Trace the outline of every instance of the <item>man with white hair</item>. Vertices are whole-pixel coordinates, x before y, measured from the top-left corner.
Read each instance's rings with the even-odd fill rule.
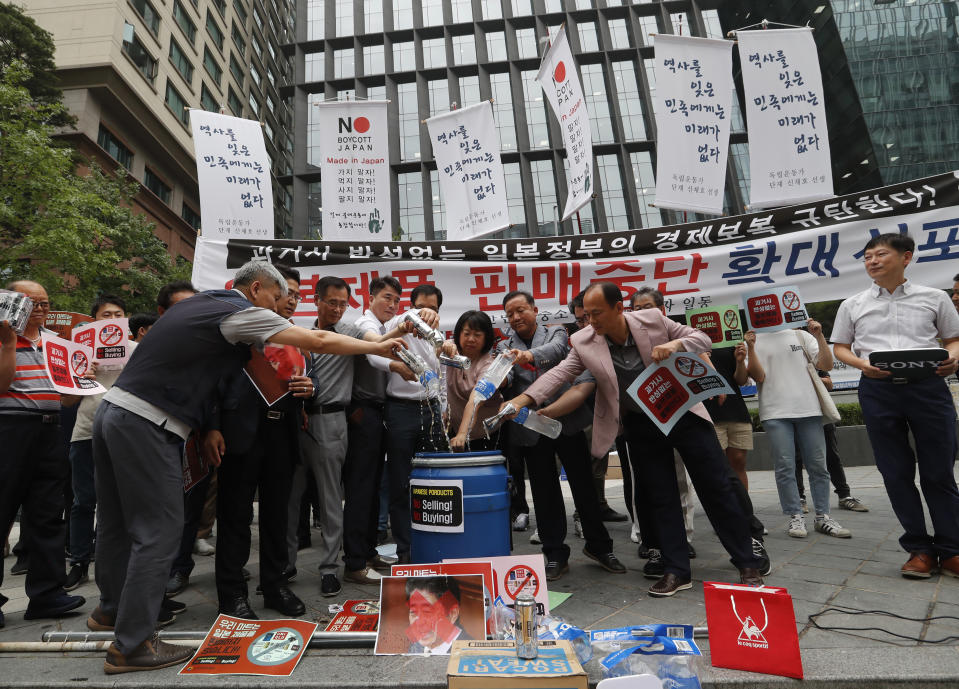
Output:
[[[218,381],[238,371],[250,357],[250,345],[286,344],[316,353],[394,355],[395,348],[405,346],[399,338],[369,342],[322,330],[313,331],[295,326],[275,311],[277,303],[287,292],[287,282],[271,263],[251,260],[236,271],[232,290],[205,291],[172,306],[151,330],[101,404],[94,421],[93,448],[99,507],[96,580],[101,592],[100,604],[91,614],[87,625],[95,629],[114,629],[116,640],[108,649],[104,669],[107,674],[156,669],[183,662],[191,656],[192,650],[158,641],[154,628],[172,561],[177,551],[183,520],[181,445],[192,430],[202,428],[209,414],[210,400]]]

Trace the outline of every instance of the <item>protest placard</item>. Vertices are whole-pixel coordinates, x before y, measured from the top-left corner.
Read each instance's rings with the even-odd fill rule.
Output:
[[[41,331],[41,344],[46,373],[58,393],[70,395],[92,395],[105,393],[107,389],[92,379],[83,377],[91,368],[94,358],[93,348],[88,347]]]
[[[92,322],[73,329],[71,339],[75,342],[91,348],[94,353],[94,361],[98,363],[100,367],[107,369],[119,369],[124,367],[131,354],[128,318],[114,318]]]
[[[743,340],[744,331],[741,324],[738,305],[727,304],[686,310],[687,325],[701,330],[709,336],[713,344],[713,348],[733,347]]]
[[[792,285],[777,287],[773,287],[745,293],[743,299],[750,329],[759,332],[772,332],[785,329],[791,329],[805,326],[808,320],[808,315],[797,286]]]
[[[220,614],[216,620],[194,656],[180,671],[180,675],[223,674],[290,676],[304,653],[317,627],[315,623],[292,619],[264,620],[253,621]]]

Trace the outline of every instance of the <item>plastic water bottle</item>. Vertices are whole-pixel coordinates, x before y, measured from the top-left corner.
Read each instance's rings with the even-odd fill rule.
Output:
[[[487,369],[482,377],[477,383],[474,390],[478,397],[483,400],[488,400],[493,397],[499,387],[505,379],[512,367],[516,358],[507,351],[499,354]]]
[[[543,416],[532,410],[524,406],[511,421],[513,421],[527,428],[552,439],[558,438],[562,430],[562,426],[561,422],[551,418]]]
[[[409,322],[413,324],[415,330],[418,334],[437,348],[441,346],[445,340],[445,336],[439,331],[430,327],[418,314],[412,311],[407,311],[403,317],[404,322]]]
[[[434,396],[439,393],[439,378],[436,372],[430,369],[425,362],[420,356],[406,348],[397,348],[397,356],[419,377],[419,381],[427,391],[430,396]]]

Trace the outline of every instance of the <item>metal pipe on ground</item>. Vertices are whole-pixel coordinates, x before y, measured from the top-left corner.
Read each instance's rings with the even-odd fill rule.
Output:
[[[310,641],[307,648],[320,649],[343,648],[372,648],[375,644],[376,632],[334,632],[316,631]],[[69,643],[98,642],[108,644],[114,640],[113,632],[77,632],[50,631],[42,633],[42,642],[30,642],[34,643],[49,643],[54,644]],[[168,631],[164,630],[159,632],[160,641],[198,646],[207,635],[208,631],[190,631],[186,630]]]

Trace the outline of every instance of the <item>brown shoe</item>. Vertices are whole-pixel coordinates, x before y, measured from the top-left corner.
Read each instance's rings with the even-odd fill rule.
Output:
[[[682,590],[692,589],[691,583],[689,579],[681,579],[676,575],[672,573],[667,573],[661,578],[649,587],[648,594],[653,597],[669,597]]]
[[[155,635],[142,643],[128,655],[124,656],[119,650],[115,642],[108,647],[104,668],[105,674],[117,674],[130,672],[154,670],[168,667],[182,663],[190,659],[194,652],[192,648],[167,643],[159,640],[159,636]]]
[[[901,569],[902,576],[906,578],[921,579],[927,579],[936,571],[936,560],[932,555],[920,552],[915,552],[910,554],[909,560],[905,563]],[[955,557],[947,559],[943,564],[945,566],[947,562],[953,561],[952,566],[956,568],[952,576],[959,576],[959,558]]]
[[[378,554],[367,561],[367,567],[382,573],[390,574],[393,563],[382,556]]]
[[[764,581],[758,569],[748,567],[740,568],[741,584],[749,586],[758,587],[763,585]]]
[[[383,577],[369,568],[353,571],[348,570],[344,572],[344,581],[359,584],[380,586]]]
[[[941,560],[939,567],[942,574],[954,577],[959,577],[959,554],[951,557]]]
[[[102,632],[109,631],[114,631],[115,623],[115,618],[109,616],[103,612],[99,605],[90,614],[86,622],[88,630]]]

